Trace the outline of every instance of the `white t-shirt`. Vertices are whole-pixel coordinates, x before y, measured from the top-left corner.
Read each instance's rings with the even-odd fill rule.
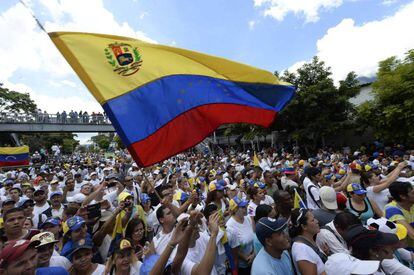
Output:
[[[161,255],[167,246],[170,239],[171,239],[173,231],[167,234],[163,233],[162,230],[153,238],[154,248],[155,248],[156,254]],[[174,259],[175,255],[177,251],[177,246],[173,251],[170,256],[170,259]]]
[[[379,207],[382,211],[384,211],[385,205],[388,203],[390,195],[389,189],[387,188],[377,193],[373,191],[374,186],[370,186],[366,189],[367,191],[367,195],[369,199],[375,201],[375,202]]]
[[[92,275],[101,275],[105,274],[105,265],[99,264],[98,265],[96,269],[95,269],[93,273],[90,274]]]
[[[320,249],[324,244],[327,244],[332,254],[333,253],[343,253],[350,254],[347,248],[347,245],[345,241],[342,237],[336,230],[332,221],[326,225],[330,227],[335,233],[334,235],[330,230],[321,228],[320,231],[317,235],[316,238],[316,243]]]
[[[381,262],[381,266],[384,271],[386,274],[401,275],[414,275],[414,270],[411,269],[407,267],[398,261],[398,260],[394,258],[392,259],[385,259]]]
[[[296,270],[300,273],[298,267],[297,262],[303,260],[310,262],[316,265],[317,267],[317,274],[320,274],[325,271],[325,267],[323,262],[322,261],[319,256],[312,248],[305,244],[297,242],[294,242],[292,246],[292,256]]]
[[[49,266],[52,267],[62,267],[66,269],[64,270],[69,270],[72,265],[70,261],[65,257],[61,256],[53,256],[53,254],[49,262]]]
[[[247,213],[249,217],[255,217],[255,215],[256,209],[258,205],[255,202],[251,201],[250,201],[247,207]]]
[[[294,181],[285,176],[284,175],[281,179],[281,183],[283,190],[286,190],[288,186],[289,187],[296,187],[297,189],[298,185],[295,181]]]
[[[319,190],[319,186],[315,185],[308,177],[305,177],[304,182],[303,182],[306,194],[307,205],[308,209],[318,209],[320,208],[315,201],[320,201]],[[311,195],[313,196],[314,200],[312,199]],[[310,190],[311,194],[310,194],[308,190]],[[314,187],[309,187],[312,186]]]
[[[268,195],[265,195],[264,201],[263,199],[260,204],[265,204],[271,206],[274,204],[274,201],[272,197]]]
[[[227,231],[234,235],[235,241],[231,244],[230,244],[232,248],[239,246],[240,247],[239,251],[245,255],[250,255],[253,251],[253,247],[254,231],[253,231],[251,218],[245,215],[243,224],[241,224],[232,217],[227,221],[226,226]],[[239,258],[239,267],[243,268],[248,267],[247,263]]]
[[[197,263],[200,263],[203,258],[205,253],[206,253],[208,244],[210,237],[207,232],[200,232],[200,237],[198,238],[194,247],[188,249],[188,252],[185,258],[181,268],[181,275],[191,275],[191,272],[194,267]],[[214,264],[212,270],[210,274],[212,275],[216,275],[218,274],[216,270],[215,266]]]

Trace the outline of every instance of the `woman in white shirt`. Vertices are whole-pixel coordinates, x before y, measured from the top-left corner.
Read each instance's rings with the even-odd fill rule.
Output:
[[[108,261],[106,269],[109,275],[121,274],[140,275],[140,268],[142,264],[135,255],[134,250],[131,244],[127,239],[121,240],[119,245],[112,256],[110,260]]]
[[[296,270],[302,275],[326,275],[324,261],[322,260],[326,260],[326,256],[317,246],[314,240],[314,237],[320,230],[318,222],[313,215],[312,212],[306,209],[294,209],[291,214],[291,225],[289,229],[289,234],[293,241],[292,250],[292,256]]]

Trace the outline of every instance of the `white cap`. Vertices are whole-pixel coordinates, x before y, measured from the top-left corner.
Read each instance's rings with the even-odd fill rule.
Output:
[[[373,164],[378,166],[380,164],[379,160],[375,159],[373,160]]]
[[[110,171],[113,169],[109,167],[106,167],[102,170],[105,171]]]
[[[324,186],[320,188],[319,193],[321,200],[323,204],[327,209],[332,210],[337,210],[338,208],[336,196],[336,192],[335,192],[334,188],[333,188],[329,186]]]
[[[80,188],[82,188],[87,185],[93,186],[92,185],[89,181],[83,181],[80,186]]]
[[[335,275],[342,274],[340,275],[362,274],[373,274],[378,270],[380,262],[378,261],[363,261],[356,258],[348,254],[342,253],[336,253],[330,256],[325,264],[325,270],[327,275]]]
[[[234,191],[232,190],[236,190],[237,186],[237,183],[235,182],[232,184],[228,184],[227,183],[226,188],[229,188],[227,189]]]
[[[90,175],[90,176],[97,175],[97,173],[96,172],[92,172]]]
[[[80,193],[77,194],[71,197],[68,197],[67,200],[69,203],[78,203],[80,204],[85,200],[86,196],[84,194]]]

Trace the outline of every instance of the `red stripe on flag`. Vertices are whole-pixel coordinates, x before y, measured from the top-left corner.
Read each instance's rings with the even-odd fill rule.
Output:
[[[29,165],[29,160],[23,160],[21,161],[0,161],[0,167],[11,166],[18,166]]]
[[[209,104],[194,108],[178,116],[162,127],[145,139],[132,144],[127,148],[136,162],[141,166],[149,166],[159,162],[188,149],[194,146],[200,142],[213,132],[216,128],[223,124],[232,123],[246,123],[269,127],[276,117],[277,113],[276,111],[234,104]]]

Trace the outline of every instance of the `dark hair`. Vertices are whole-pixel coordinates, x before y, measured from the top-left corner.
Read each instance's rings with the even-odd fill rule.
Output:
[[[260,218],[264,217],[268,217],[268,216],[271,212],[273,209],[272,207],[266,204],[262,204],[258,206],[257,206],[254,219],[255,223],[257,223]]]
[[[162,194],[163,192],[164,191],[171,188],[171,186],[169,185],[161,185],[158,191],[158,192],[162,199],[163,197],[164,199],[164,195]]]
[[[291,213],[291,220],[292,224],[289,228],[289,235],[292,239],[303,233],[303,230],[302,225],[307,225],[307,221],[306,214],[310,211],[307,209],[302,208],[300,209],[294,209]]]
[[[249,195],[251,201],[252,199],[253,201],[253,196],[258,194],[259,190],[257,187],[251,186],[247,189],[246,193]]]
[[[211,204],[206,205],[203,211],[203,213],[207,221],[209,220],[209,216],[214,212],[218,210],[217,204],[216,206],[214,203],[209,203]]]
[[[164,217],[164,210],[167,208],[163,205],[162,205],[157,209],[156,214],[156,216],[159,223],[160,223],[160,219]]]
[[[359,218],[353,214],[348,212],[341,212],[336,215],[333,221],[335,226],[335,227],[339,228],[343,230],[347,230],[350,226],[358,224],[361,224],[361,222]]]
[[[13,208],[8,210],[3,214],[3,218],[4,222],[6,222],[9,215],[14,214],[12,213],[22,212],[24,215],[23,209],[19,208]]]
[[[126,228],[125,233],[125,238],[132,240],[132,236],[134,232],[135,227],[141,224],[144,226],[144,230],[146,230],[146,226],[144,222],[144,221],[139,218],[134,218],[130,220]],[[142,239],[140,240],[140,244],[146,243],[145,242],[145,238],[146,234],[144,234]]]
[[[389,187],[389,191],[392,197],[398,202],[399,202],[402,200],[401,195],[402,195],[406,196],[411,190],[412,189],[412,185],[408,182],[401,182],[398,181],[391,183]]]
[[[317,175],[317,174],[321,173],[321,170],[319,168],[311,167],[307,167],[307,169],[305,169],[305,175],[311,179]]]

